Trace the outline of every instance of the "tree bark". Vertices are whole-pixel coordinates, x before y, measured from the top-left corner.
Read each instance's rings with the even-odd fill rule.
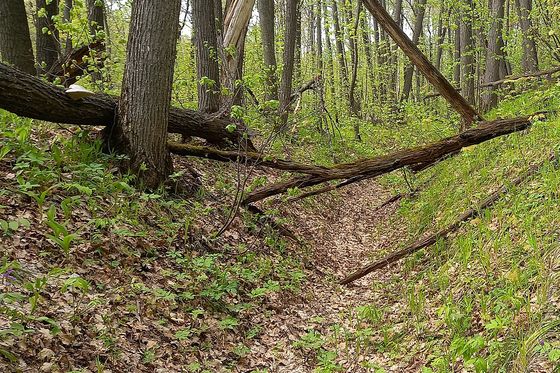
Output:
[[[129,159],[126,163],[127,168],[137,175],[139,183],[147,188],[154,189],[161,185],[172,171],[172,162],[167,146],[167,132],[174,66],[176,55],[177,31],[178,30],[181,0],[170,0],[163,2],[155,0],[135,0],[133,4],[127,49],[127,56],[121,96],[118,109],[119,119],[111,140],[116,150],[128,155]]]
[[[53,65],[58,61],[60,54],[59,33],[53,22],[53,17],[59,14],[58,0],[53,0],[49,2],[46,0],[36,0],[36,5],[37,13],[44,10],[44,15],[37,14],[35,18],[36,34],[36,47],[37,69],[37,73],[41,75],[48,73]]]
[[[283,193],[292,188],[305,188],[333,180],[363,178],[373,178],[407,166],[433,163],[445,156],[456,152],[464,148],[501,136],[526,129],[531,125],[530,119],[526,117],[514,119],[485,122],[476,127],[444,140],[417,148],[407,149],[383,156],[335,166],[328,169],[322,175],[297,177],[286,181],[273,184],[258,189],[247,195],[242,203],[247,204],[256,202],[275,195]]]
[[[101,52],[99,53],[92,51],[92,55],[97,61],[89,66],[93,68],[91,75],[93,81],[102,81],[102,75],[100,70],[103,65],[103,57],[102,55],[105,51],[105,40],[107,28],[105,24],[105,4],[104,0],[87,0],[87,3],[89,32],[93,42],[98,41],[102,44]]]
[[[537,46],[535,40],[535,34],[531,18],[532,4],[532,0],[515,0],[515,4],[517,9],[520,26],[523,36],[522,45],[523,49],[522,62],[522,68],[524,73],[533,73],[539,71],[538,62],[538,57]]]
[[[214,11],[214,6],[208,7],[208,0],[193,0],[192,17],[196,51],[197,71],[198,107],[199,111],[206,113],[213,113],[218,111],[220,107],[220,75],[218,61],[218,43],[216,28],[216,21]]]
[[[284,64],[281,83],[280,96],[280,129],[285,132],[288,118],[288,110],[291,100],[294,66],[294,61],[296,38],[296,25],[298,21],[299,4],[299,0],[286,0],[286,7],[285,36],[283,58]]]
[[[427,0],[416,0],[415,4],[416,10],[416,16],[413,33],[412,43],[416,46],[418,45],[423,31],[424,20]],[[408,100],[412,87],[413,78],[414,70],[414,64],[409,63],[405,70],[403,92],[401,99],[404,101]]]
[[[0,3],[0,56],[4,62],[14,66],[21,70],[30,74],[35,74],[36,71],[33,52],[24,1],[22,0],[2,0]]]
[[[67,25],[71,23],[71,11],[73,7],[73,0],[65,0],[64,3],[64,7],[63,11],[64,21]],[[69,33],[66,35],[65,48],[65,54],[69,54],[72,50],[72,39]]]
[[[491,0],[491,6],[490,13],[492,21],[489,32],[488,39],[488,43],[486,61],[486,69],[484,77],[484,82],[486,83],[496,81],[502,78],[500,71],[500,66],[503,61],[503,56],[501,48],[503,45],[502,36],[505,0]],[[488,111],[496,106],[498,102],[498,98],[494,87],[488,87],[483,94],[483,107],[484,111]]]
[[[349,89],[349,95],[350,111],[352,116],[359,118],[361,110],[361,105],[355,94],[359,66],[358,43],[358,33],[360,16],[363,4],[362,0],[358,0],[356,7],[356,12],[354,18],[353,32],[350,36],[350,40],[352,67],[352,74]],[[359,142],[363,139],[361,139],[359,121],[355,120],[353,124],[354,130],[354,139]]]
[[[463,118],[466,123],[470,123],[482,119],[479,115],[454,88],[447,80],[430,62],[398,26],[380,3],[376,0],[363,0],[366,7],[378,21],[381,26],[387,31],[404,52],[425,76],[428,80],[448,101]]]
[[[263,51],[266,73],[266,100],[278,100],[278,90],[277,67],[275,44],[275,8],[273,0],[258,0],[259,19],[261,31]]]

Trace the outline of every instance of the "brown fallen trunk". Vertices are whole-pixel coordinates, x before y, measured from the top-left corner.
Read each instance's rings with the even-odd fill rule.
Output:
[[[197,146],[168,142],[168,149],[175,154],[185,156],[191,156],[219,161],[227,162],[231,161],[236,162],[249,162],[253,165],[258,165],[281,170],[302,173],[312,175],[319,175],[324,173],[328,168],[322,166],[308,165],[276,158],[253,152],[246,152],[219,150],[213,148],[201,146]]]
[[[510,183],[503,185],[479,204],[476,208],[472,208],[463,213],[455,222],[443,229],[418,240],[403,249],[393,253],[356,271],[347,277],[340,281],[340,284],[345,285],[353,282],[367,275],[372,272],[386,267],[393,263],[418,251],[434,244],[440,239],[445,239],[453,232],[459,229],[463,223],[476,217],[485,209],[492,206],[496,202],[514,186],[518,186],[523,182],[539,171],[544,162],[532,166],[524,173],[515,179]],[[551,156],[548,161],[553,161],[555,157]]]
[[[116,118],[118,98],[102,94],[97,94],[81,100],[75,101],[65,94],[64,90],[4,64],[0,63],[0,108],[24,117],[58,123],[81,125],[112,126]],[[243,129],[236,129],[230,133],[226,128],[231,122],[227,120],[211,117],[192,110],[172,108],[170,112],[168,132],[203,138],[212,143],[221,145],[229,143],[243,145],[247,142],[246,148],[253,149],[252,143],[245,138]]]
[[[105,46],[102,41],[98,40],[88,45],[73,49],[55,63],[51,68],[47,75],[52,82],[57,76],[65,87],[75,83],[79,77],[85,73],[90,63],[86,57],[94,56],[98,59],[95,67],[98,69],[103,67],[104,61],[102,55],[105,51]]]
[[[293,188],[305,188],[333,180],[354,179],[358,177],[371,178],[408,166],[423,164],[431,164],[445,156],[456,152],[466,147],[484,142],[497,137],[526,129],[531,125],[529,117],[522,118],[484,122],[477,127],[465,131],[455,136],[425,146],[403,150],[383,156],[335,166],[324,170],[320,175],[301,176],[282,182],[272,184],[256,190],[248,195],[242,203],[249,204],[287,191]]]

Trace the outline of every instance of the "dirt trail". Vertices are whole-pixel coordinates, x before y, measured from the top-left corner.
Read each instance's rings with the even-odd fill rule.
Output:
[[[315,357],[292,345],[310,330],[327,333],[336,325],[342,326],[347,329],[352,329],[352,319],[350,315],[355,307],[366,305],[381,294],[372,290],[372,277],[377,282],[390,277],[392,270],[374,274],[358,281],[350,287],[341,287],[335,282],[346,274],[369,261],[369,256],[377,252],[384,252],[391,249],[404,233],[400,225],[394,225],[390,220],[396,210],[396,204],[389,205],[381,209],[377,208],[391,197],[391,191],[386,191],[376,183],[368,182],[347,187],[334,196],[324,195],[311,215],[304,214],[305,209],[293,208],[289,211],[295,212],[294,223],[291,228],[301,237],[306,237],[312,252],[308,280],[305,285],[303,301],[281,305],[279,312],[271,316],[262,316],[264,335],[252,348],[253,356],[261,355],[260,359],[250,359],[250,369],[265,368],[272,372],[308,372],[313,370]],[[382,356],[361,356],[353,351],[354,347],[342,343],[338,347],[345,352],[340,353],[337,362],[344,367],[344,371],[351,372],[368,371],[359,364],[366,360],[386,367]]]

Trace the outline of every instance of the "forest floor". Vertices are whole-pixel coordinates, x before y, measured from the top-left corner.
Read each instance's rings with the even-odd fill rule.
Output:
[[[280,312],[269,318],[263,316],[255,322],[263,324],[264,334],[252,349],[256,354],[246,360],[249,369],[268,368],[272,372],[311,372],[321,360],[321,349],[332,347],[337,351],[337,358],[324,356],[333,367],[338,366],[349,372],[374,371],[375,367],[384,367],[386,371],[418,371],[418,366],[405,362],[395,365],[391,370],[389,360],[383,353],[373,354],[367,349],[360,350],[360,346],[342,335],[334,340],[326,340],[322,336],[338,331],[344,333],[356,330],[356,318],[352,316],[358,308],[372,303],[392,299],[386,295],[387,288],[372,286],[372,282],[380,283],[389,282],[393,276],[399,276],[399,266],[394,266],[361,279],[348,286],[339,286],[336,281],[369,262],[372,255],[377,257],[397,246],[405,236],[406,225],[396,223],[394,215],[398,202],[381,207],[392,197],[392,192],[384,188],[374,181],[368,181],[349,186],[333,195],[324,195],[315,198],[315,203],[312,210],[303,206],[292,206],[287,213],[292,215],[295,222],[290,228],[300,237],[306,237],[311,253],[306,285],[303,289],[302,301],[279,305]],[[390,307],[401,307],[405,305],[394,302]]]

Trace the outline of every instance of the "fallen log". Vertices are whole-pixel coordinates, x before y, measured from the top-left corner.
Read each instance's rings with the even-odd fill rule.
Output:
[[[75,48],[70,51],[64,56],[59,59],[50,69],[48,73],[46,74],[49,81],[53,82],[56,78],[60,78],[61,84],[68,86],[75,83],[79,77],[86,72],[91,63],[87,57],[95,57],[97,60],[94,65],[98,69],[103,67],[104,63],[104,59],[103,54],[106,49],[103,41],[98,40],[88,45],[85,45],[79,48]]]
[[[470,209],[461,214],[455,222],[435,233],[426,236],[416,241],[404,248],[388,255],[382,259],[372,263],[356,271],[339,282],[341,285],[346,285],[355,281],[369,274],[374,271],[384,268],[422,249],[435,244],[438,240],[447,238],[449,234],[459,229],[463,223],[476,217],[485,209],[492,206],[494,204],[513,187],[517,186],[538,172],[545,162],[540,163],[532,166],[524,173],[520,176],[514,179],[511,183],[502,185],[499,189],[492,193],[475,208]],[[553,161],[556,156],[551,156],[547,161]]]
[[[433,163],[445,156],[456,152],[465,147],[471,146],[501,136],[526,129],[531,125],[530,116],[521,118],[484,122],[475,128],[469,129],[459,134],[425,146],[403,150],[383,156],[335,166],[324,170],[321,175],[312,175],[295,177],[286,181],[272,184],[258,189],[247,195],[241,204],[247,204],[256,202],[275,195],[283,193],[293,188],[305,188],[333,180],[350,179],[361,177],[367,179],[379,176],[407,166]]]
[[[168,142],[168,148],[171,153],[184,156],[191,156],[225,162],[251,162],[252,165],[259,165],[267,167],[286,171],[297,172],[312,175],[322,175],[329,168],[321,166],[301,164],[301,163],[275,158],[254,152],[245,152],[221,150],[208,147],[183,144],[172,142]]]
[[[98,94],[76,101],[72,100],[62,89],[16,69],[4,64],[0,63],[0,108],[25,117],[52,122],[79,125],[112,126],[116,119],[118,98],[103,94]],[[230,132],[226,128],[231,122],[227,120],[213,117],[191,110],[186,109],[172,108],[169,117],[168,132],[203,138],[214,144],[223,144],[229,142],[235,144],[243,144],[248,143],[247,149],[253,149],[252,145],[246,138],[243,128],[238,128]]]

